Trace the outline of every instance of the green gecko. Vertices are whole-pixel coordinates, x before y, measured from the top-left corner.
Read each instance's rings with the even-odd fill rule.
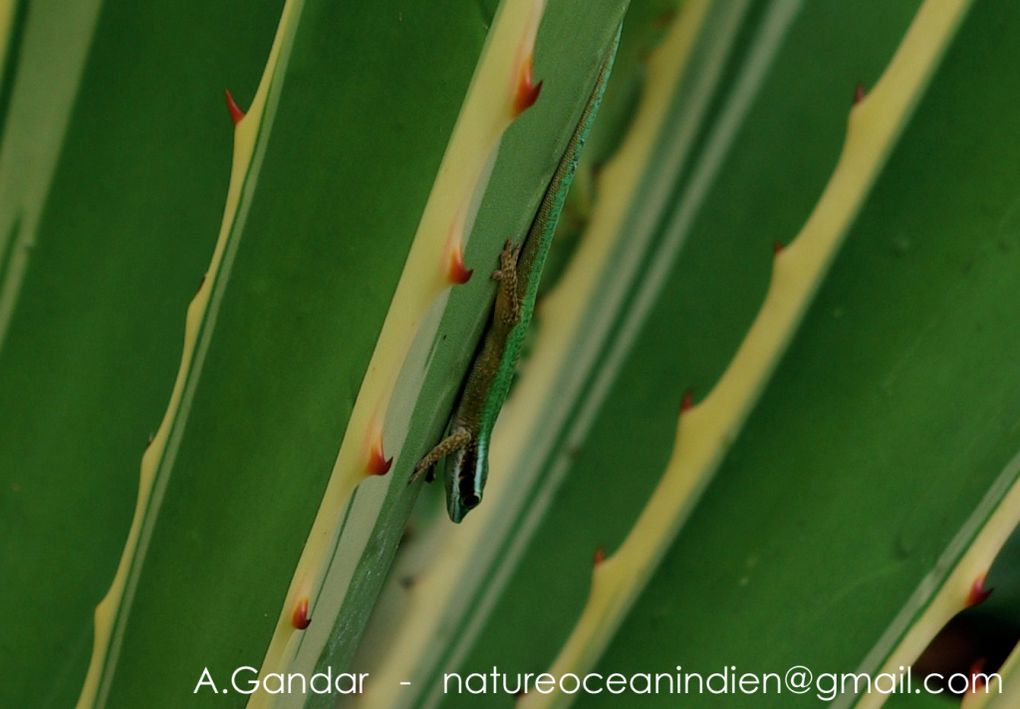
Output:
[[[612,66],[619,38],[619,31],[598,73],[593,91],[547,187],[528,232],[521,244],[515,246],[508,239],[500,256],[499,267],[491,276],[499,285],[491,319],[471,366],[458,403],[448,426],[448,435],[418,462],[409,482],[414,482],[425,472],[430,482],[434,476],[432,469],[441,459],[449,457],[445,471],[447,510],[452,521],[458,523],[480,503],[488,473],[488,451],[493,428],[508,393],[534,309],[540,278],[560,215],[575,172],[581,150],[596,116]]]

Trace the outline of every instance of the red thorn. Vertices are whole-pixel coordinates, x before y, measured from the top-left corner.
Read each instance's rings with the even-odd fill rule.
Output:
[[[536,102],[542,89],[543,81],[533,84],[533,55],[529,55],[523,63],[518,82],[513,107],[514,117],[517,117]]]
[[[224,89],[225,99],[232,123],[236,126],[246,115],[237,105],[229,89]]]
[[[388,473],[393,461],[393,457],[385,458],[382,447],[382,442],[381,437],[372,448],[366,470],[369,474],[382,476]]]
[[[470,279],[473,273],[473,269],[466,269],[464,261],[462,248],[458,245],[457,247],[450,250],[449,262],[446,275],[451,284],[464,284]]]
[[[867,94],[864,85],[859,82],[855,85],[853,99],[853,105],[856,105],[863,101]]]
[[[782,251],[785,247],[783,243],[777,240],[773,242],[773,251],[774,255],[778,256]]]
[[[681,403],[681,413],[689,411],[695,406],[693,391],[691,389],[687,389],[683,395]]]
[[[984,679],[977,676],[983,673],[986,663],[986,658],[977,658],[969,668],[970,682],[969,692],[976,695],[985,685]]]
[[[292,623],[293,627],[299,630],[304,630],[310,625],[311,619],[309,615],[309,599],[306,597],[301,600],[295,608],[292,617]]]
[[[967,607],[975,606],[985,601],[992,594],[992,589],[984,589],[986,574],[980,574],[972,583],[966,602]]]
[[[606,553],[604,547],[600,545],[595,550],[592,558],[593,566],[597,567],[605,561],[606,557]]]

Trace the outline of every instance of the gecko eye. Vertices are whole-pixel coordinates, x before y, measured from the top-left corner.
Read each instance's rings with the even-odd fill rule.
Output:
[[[477,506],[481,502],[480,497],[473,493],[471,493],[464,496],[462,500],[462,505],[467,509],[472,509]]]

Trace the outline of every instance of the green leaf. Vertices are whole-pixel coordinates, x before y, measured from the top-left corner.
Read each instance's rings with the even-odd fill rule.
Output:
[[[0,599],[10,609],[0,641],[0,657],[8,675],[0,690],[3,706],[70,706],[78,695],[91,649],[93,608],[109,586],[127,531],[136,494],[139,459],[163,412],[180,356],[184,310],[209,259],[221,213],[230,159],[230,125],[221,102],[225,85],[244,101],[252,94],[278,15],[278,4],[219,3],[121,4],[31,2],[25,6],[17,62],[8,64],[12,89],[0,154],[0,242],[5,244],[0,281],[0,422]]]

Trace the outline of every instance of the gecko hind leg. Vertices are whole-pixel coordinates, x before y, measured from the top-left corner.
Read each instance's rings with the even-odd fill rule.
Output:
[[[432,482],[435,477],[434,466],[443,458],[462,449],[470,443],[472,437],[469,431],[459,427],[439,443],[419,461],[409,479],[408,484],[412,484],[424,474],[427,482]]]
[[[512,325],[519,320],[521,307],[518,291],[517,272],[518,261],[523,244],[514,246],[511,240],[507,238],[500,256],[500,264],[498,269],[492,273],[492,279],[500,283],[501,289],[509,304],[509,310],[504,316],[508,325]]]

